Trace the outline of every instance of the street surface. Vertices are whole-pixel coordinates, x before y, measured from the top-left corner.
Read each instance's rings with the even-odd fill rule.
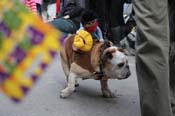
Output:
[[[60,64],[59,55],[52,63],[42,77],[29,93],[26,97],[21,103],[17,104],[13,102],[8,98],[2,94],[0,94],[0,102],[1,100],[0,109],[0,116],[140,116],[140,114],[138,88],[135,70],[135,61],[134,57],[129,57],[129,63],[132,73],[132,74],[128,79],[122,80],[110,80],[109,85],[111,89],[115,94],[117,98],[103,98],[101,95],[100,85],[99,81],[95,80],[79,80],[80,86],[75,90],[78,90],[69,97],[65,99],[61,99],[59,96],[61,91],[66,85],[66,80]]]

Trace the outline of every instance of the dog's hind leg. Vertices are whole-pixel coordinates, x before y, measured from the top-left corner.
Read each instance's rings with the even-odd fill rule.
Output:
[[[78,87],[79,85],[77,78],[75,81],[75,87]]]
[[[68,80],[69,73],[70,71],[70,67],[67,56],[66,55],[65,50],[63,49],[61,49],[60,54],[61,60],[61,64],[64,72],[66,76],[67,82]]]
[[[74,92],[75,88],[75,84],[77,75],[73,73],[70,72],[68,78],[68,86],[64,89],[62,90],[60,96],[61,98],[65,98],[72,94]]]
[[[100,80],[101,86],[101,90],[104,98],[105,97],[110,98],[114,98],[115,96],[110,90],[108,86],[108,80]]]

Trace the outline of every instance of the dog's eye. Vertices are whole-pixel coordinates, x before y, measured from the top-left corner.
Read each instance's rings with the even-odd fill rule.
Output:
[[[124,65],[123,61],[122,63],[119,63],[118,66],[120,68],[124,66]]]

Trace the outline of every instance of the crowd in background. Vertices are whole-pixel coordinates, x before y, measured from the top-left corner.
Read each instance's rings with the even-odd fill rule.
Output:
[[[76,31],[80,28],[81,24],[81,17],[84,11],[88,9],[89,9],[96,13],[98,22],[98,24],[102,32],[103,36],[104,39],[112,41],[115,45],[125,48],[127,53],[133,55],[136,53],[134,52],[135,46],[135,30],[133,29],[135,26],[134,14],[132,8],[131,0],[103,0],[105,1],[97,0],[22,0],[25,5],[32,11],[36,14],[39,15],[44,21],[45,16],[47,21],[48,19],[52,25],[63,32],[67,34],[70,33],[76,33]],[[57,13],[52,17],[50,17],[48,11],[48,7],[51,3],[52,4],[56,5],[55,13]],[[65,17],[66,15],[70,17]]]

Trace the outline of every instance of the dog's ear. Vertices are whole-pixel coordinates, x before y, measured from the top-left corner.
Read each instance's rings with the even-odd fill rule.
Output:
[[[112,47],[105,49],[102,56],[103,61],[107,61],[109,59],[110,61],[113,57],[113,53],[115,53],[117,49],[115,47]]]
[[[106,59],[110,59],[110,61],[113,57],[113,56],[111,52],[107,52],[105,55]]]
[[[112,41],[109,41],[109,45],[112,46],[113,46],[113,45]]]
[[[124,53],[124,49],[119,47],[118,50],[119,51]]]
[[[119,47],[118,50],[119,51],[123,53],[127,56],[129,55],[127,51],[122,48]]]

